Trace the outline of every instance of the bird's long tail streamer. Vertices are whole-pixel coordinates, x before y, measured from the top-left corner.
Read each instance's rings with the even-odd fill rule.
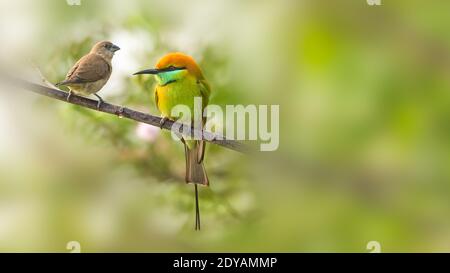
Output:
[[[196,217],[195,230],[199,230],[201,229],[200,218],[199,199],[198,192],[198,187],[196,183],[195,185],[195,201],[196,213]]]

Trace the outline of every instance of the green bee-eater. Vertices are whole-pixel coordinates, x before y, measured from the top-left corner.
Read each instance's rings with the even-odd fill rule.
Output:
[[[209,101],[210,93],[210,87],[201,70],[192,57],[181,53],[170,53],[161,58],[154,69],[147,69],[134,74],[150,74],[155,75],[157,83],[155,90],[155,100],[157,108],[161,113],[163,118],[162,123],[168,119],[174,120],[178,117],[172,117],[172,109],[178,105],[185,105],[190,109],[192,119],[194,116],[194,97],[202,97],[202,114]],[[186,140],[182,139],[185,147],[186,161],[186,183],[194,183],[195,187],[195,196],[196,220],[195,229],[200,231],[200,217],[197,184],[209,186],[209,180],[204,167],[203,162],[205,147],[205,142],[202,140]]]

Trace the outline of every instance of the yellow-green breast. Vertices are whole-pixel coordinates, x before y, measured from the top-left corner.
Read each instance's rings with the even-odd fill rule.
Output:
[[[169,84],[163,85],[157,84],[155,92],[156,92],[155,97],[158,109],[159,109],[163,116],[172,119],[177,118],[172,116],[171,112],[173,108],[178,105],[186,105],[190,109],[191,113],[191,119],[193,118],[194,112],[194,97],[202,97],[202,94],[200,90],[200,86],[194,76],[187,76],[183,78]],[[202,110],[207,104],[207,98],[203,98],[203,105]]]

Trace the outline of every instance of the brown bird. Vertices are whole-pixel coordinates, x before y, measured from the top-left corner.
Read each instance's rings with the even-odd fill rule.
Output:
[[[99,99],[97,107],[98,109],[104,101],[99,95],[95,94],[102,89],[109,79],[112,72],[112,66],[111,61],[116,51],[120,50],[119,47],[108,41],[102,41],[94,45],[89,54],[82,57],[71,69],[66,76],[65,80],[55,85],[58,86],[66,86],[70,89],[67,99],[68,102],[72,94],[87,96],[93,94]]]

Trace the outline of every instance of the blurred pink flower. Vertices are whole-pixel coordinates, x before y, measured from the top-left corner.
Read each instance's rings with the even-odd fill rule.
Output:
[[[143,123],[139,123],[137,127],[136,128],[136,135],[141,139],[148,142],[154,142],[160,133],[161,130],[158,127],[150,125]]]

